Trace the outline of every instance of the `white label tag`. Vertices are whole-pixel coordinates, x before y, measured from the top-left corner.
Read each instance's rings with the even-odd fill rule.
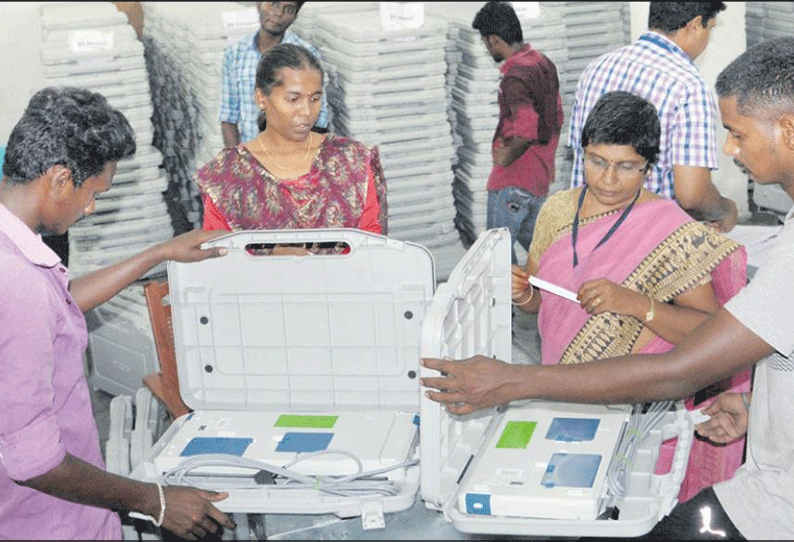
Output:
[[[540,16],[540,7],[539,2],[511,2],[516,14],[520,21],[536,19]]]
[[[74,30],[68,32],[68,39],[69,47],[72,52],[81,53],[103,51],[113,50],[114,46],[114,32],[104,32],[93,30]]]
[[[424,2],[379,2],[380,10],[381,28],[384,30],[398,30],[420,28],[424,22]]]
[[[224,29],[232,29],[245,28],[259,25],[259,17],[256,7],[232,11],[226,11],[221,13],[221,18]]]

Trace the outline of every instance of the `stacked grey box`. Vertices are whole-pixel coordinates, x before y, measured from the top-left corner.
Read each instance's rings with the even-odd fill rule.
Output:
[[[563,11],[562,18],[565,29],[564,37],[568,51],[568,59],[563,70],[558,66],[565,117],[560,143],[565,158],[562,167],[558,167],[555,190],[570,188],[570,178],[572,167],[572,150],[566,147],[568,136],[568,130],[577,82],[582,72],[589,63],[603,54],[631,43],[630,26],[630,10],[628,2],[561,2]]]
[[[492,167],[491,144],[499,114],[497,98],[501,64],[496,64],[485,47],[478,32],[472,28],[473,20],[482,3],[464,3],[463,7],[452,15],[450,38],[455,41],[458,55],[449,54],[450,72],[454,72],[451,94],[451,108],[455,114],[454,131],[459,140],[453,188],[457,213],[456,223],[465,245],[470,245],[485,228],[487,199],[486,184]],[[562,83],[568,60],[568,56],[563,19],[563,2],[540,2],[537,17],[529,19],[521,9],[517,9],[522,25],[524,41],[545,54],[555,63]],[[557,180],[551,187],[552,192],[561,186],[560,171],[565,169],[565,156],[563,138],[556,154]],[[561,87],[564,108],[565,96]]]
[[[152,101],[142,45],[126,16],[111,3],[46,4],[41,7],[42,41],[41,57],[46,85],[83,87],[105,95],[110,104],[122,111],[131,123],[136,135],[137,152],[132,157],[119,161],[111,190],[97,196],[95,212],[72,226],[69,231],[69,262],[72,275],[79,276],[133,255],[154,244],[173,237],[174,230],[163,195],[169,181],[161,168],[164,156],[153,146]],[[157,370],[151,331],[141,281],[121,291],[116,297],[87,314],[89,337],[88,353],[90,380],[93,386],[113,394],[134,393],[144,375]],[[159,265],[144,276],[144,280],[164,273],[165,265]]]
[[[389,237],[421,244],[431,251],[434,258],[437,278],[445,279],[465,251],[454,223],[455,209],[451,185],[452,173],[451,168],[455,154],[448,114],[449,97],[445,82],[447,69],[445,54],[447,22],[426,13],[422,27],[402,30],[382,30],[379,9],[357,10],[353,18],[343,4],[339,12],[325,11],[315,16],[312,39],[321,52],[326,65],[328,101],[333,110],[332,131],[339,135],[351,137],[363,143],[378,146],[387,182]]]
[[[794,2],[746,2],[745,20],[746,24],[746,43],[748,48],[768,39],[794,36]],[[791,207],[791,199],[779,185],[759,185],[747,179],[752,191],[753,202],[760,208],[785,215]]]
[[[152,145],[153,129],[151,121],[152,105],[142,46],[124,14],[118,11],[112,3],[44,4],[41,9],[42,39],[41,57],[46,85],[84,87],[102,94],[128,118],[136,134],[137,151],[135,155],[119,162],[111,191],[97,196],[96,212],[70,227],[70,268],[75,275],[82,275],[132,255],[153,244],[172,237],[174,233],[163,196],[168,181],[159,167],[164,157]],[[164,269],[158,268],[152,274]]]
[[[164,155],[164,166],[169,178],[167,197],[170,211],[174,218],[178,233],[201,226],[202,210],[199,191],[193,180],[196,169],[212,159],[223,147],[218,114],[219,110],[223,54],[226,47],[255,32],[260,26],[255,8],[234,2],[143,2],[145,24],[143,39],[151,84],[154,109],[155,144]]]
[[[751,47],[762,41],[779,37],[791,37],[794,33],[794,2],[766,2],[746,2],[745,13],[747,48]]]
[[[379,9],[379,2],[308,2],[303,5],[298,16],[288,30],[293,32],[306,42],[316,46],[314,32],[317,16],[326,13],[356,13],[360,11],[369,11]],[[333,105],[329,103],[327,110],[328,129],[333,133],[334,110]],[[329,74],[325,73],[325,80],[328,81]],[[328,66],[326,64],[323,69],[327,71]]]

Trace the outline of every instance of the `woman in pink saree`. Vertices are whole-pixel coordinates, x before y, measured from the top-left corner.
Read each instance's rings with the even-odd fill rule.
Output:
[[[586,186],[550,195],[539,214],[525,269],[513,267],[513,303],[528,312],[537,312],[542,364],[579,363],[631,353],[653,353],[667,350],[746,285],[746,252],[742,246],[692,218],[675,203],[643,189],[644,175],[659,153],[659,120],[654,105],[632,94],[616,91],[604,95],[593,109],[583,129]],[[679,500],[686,501],[703,488],[731,477],[742,462],[744,439],[720,447],[695,438]],[[577,293],[578,303],[545,291],[536,292],[527,282],[530,274]],[[749,391],[749,369],[710,388],[709,397],[725,389]],[[668,469],[675,443],[664,443],[657,464],[657,472]],[[687,400],[687,409],[702,408],[708,403],[694,405],[700,394]]]

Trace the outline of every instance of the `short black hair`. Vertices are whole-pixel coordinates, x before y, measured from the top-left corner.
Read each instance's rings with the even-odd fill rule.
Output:
[[[306,1],[294,1],[294,2],[296,5],[295,11],[296,15],[298,14],[302,6],[305,2]],[[256,2],[257,6],[263,2]]]
[[[726,9],[726,4],[722,2],[650,2],[648,21],[648,28],[661,31],[665,33],[673,33],[687,25],[690,21],[699,16],[703,17],[701,23],[705,27],[712,18],[716,17],[717,13]]]
[[[79,187],[86,179],[102,172],[108,162],[115,162],[135,154],[136,148],[134,131],[122,112],[112,107],[103,95],[86,89],[73,87],[47,87],[37,92],[30,100],[21,118],[12,130],[7,145],[3,166],[3,175],[10,183],[24,184],[42,176],[47,170],[56,165],[62,165],[71,171],[74,187]]]
[[[515,11],[511,5],[507,2],[502,2],[490,1],[485,4],[477,13],[472,23],[472,27],[480,32],[481,36],[485,37],[491,35],[496,35],[509,45],[519,43],[523,41],[523,36],[521,24]]]
[[[654,164],[657,160],[660,148],[660,122],[657,110],[653,104],[640,96],[624,91],[610,91],[601,96],[589,113],[583,128],[581,140],[582,148],[592,144],[630,145],[640,155],[647,159],[649,164]]]
[[[762,42],[746,50],[723,69],[718,76],[715,85],[717,95],[721,98],[736,98],[739,111],[745,115],[762,110],[771,113],[782,110],[794,113],[794,37],[781,37]]]

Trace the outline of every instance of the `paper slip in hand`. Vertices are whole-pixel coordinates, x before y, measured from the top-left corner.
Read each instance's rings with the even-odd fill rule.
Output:
[[[702,412],[702,410],[693,410],[688,413],[693,420],[694,426],[699,424],[708,421],[712,417]]]
[[[576,293],[570,291],[548,282],[533,275],[531,275],[529,279],[529,283],[538,288],[578,303],[577,297]]]

